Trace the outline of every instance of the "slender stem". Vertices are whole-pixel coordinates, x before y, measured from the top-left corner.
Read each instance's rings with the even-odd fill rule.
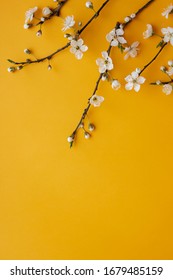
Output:
[[[165,47],[167,44],[168,43],[164,43],[158,52],[150,62],[144,66],[140,73],[141,76],[142,72],[144,72],[146,68],[150,66],[157,58],[162,51]]]
[[[11,60],[8,61],[16,65],[23,65],[21,66],[32,64],[39,63],[44,61],[48,59],[50,60],[51,59],[58,53],[66,49],[70,46],[70,42],[67,43],[67,44],[48,55],[39,59],[27,61],[18,62]],[[83,27],[83,28],[77,31],[76,34],[77,37],[81,34],[94,19],[97,18],[97,17],[106,5],[110,0],[106,0],[91,18]],[[62,0],[59,5],[58,11],[58,15],[62,7],[68,0]]]
[[[90,101],[91,97],[96,94],[97,91],[100,83],[102,79],[103,74],[100,74],[98,80],[97,78],[96,84],[94,90],[92,94],[88,100],[88,104],[86,108],[84,110],[79,122],[78,123],[75,129],[71,135],[73,139],[74,139],[78,129],[87,115],[88,112],[91,106]],[[138,15],[145,9],[153,2],[156,0],[151,0],[148,2],[141,8],[136,12],[136,15]],[[109,56],[112,48],[111,44],[110,43],[108,50],[107,51],[107,52]],[[118,21],[115,26],[115,29],[118,29],[120,25],[120,24]],[[124,23],[122,24],[124,28],[129,24],[132,20],[130,22]],[[71,148],[73,144],[73,142],[72,141],[71,144]]]
[[[98,10],[99,11],[96,11],[92,18],[83,26],[83,28],[78,31],[79,36],[87,27],[95,18],[99,16],[99,15],[102,10],[110,0],[106,0],[103,4]]]
[[[62,0],[58,2],[58,6],[54,9],[53,9],[51,14],[47,17],[44,18],[45,21],[44,22],[40,21],[36,24],[36,26],[44,24],[46,21],[51,19],[52,17],[57,16],[57,17],[61,15],[60,14],[62,7],[70,0]]]

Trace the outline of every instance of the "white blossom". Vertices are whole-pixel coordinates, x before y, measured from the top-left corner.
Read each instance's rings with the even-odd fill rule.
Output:
[[[34,15],[34,14],[38,9],[38,7],[33,7],[35,8],[32,8],[27,11],[26,10],[25,17],[25,24],[27,24],[31,22],[32,22]]]
[[[85,45],[83,45],[84,41],[81,39],[77,39],[79,40],[71,40],[71,47],[70,52],[74,54],[76,58],[80,60],[80,58],[81,60],[83,56],[83,52],[86,52],[88,49],[89,48]]]
[[[103,51],[102,53],[102,57],[104,58],[98,58],[96,61],[96,63],[99,67],[99,72],[101,73],[105,73],[107,69],[108,70],[112,70],[114,66],[113,67],[112,59],[111,59],[106,51]]]
[[[137,56],[139,48],[137,48],[140,43],[137,41],[133,43],[132,44],[132,45],[128,47],[125,48],[124,52],[126,52],[126,56],[125,54],[124,58],[126,60],[130,57],[134,58],[135,57]]]
[[[167,8],[166,7],[162,13],[162,17],[163,15],[167,20],[169,15],[171,12],[172,14],[173,9],[173,5],[171,3]]]
[[[147,24],[147,29],[144,33],[143,31],[143,35],[144,39],[146,39],[152,36],[153,34],[153,28],[151,24]]]
[[[167,95],[171,94],[173,87],[172,89],[172,85],[168,84],[166,84],[164,85],[163,86],[162,90],[163,92],[164,93]]]
[[[144,77],[140,76],[139,75],[136,71],[133,71],[132,73],[125,78],[125,81],[128,83],[125,85],[125,89],[128,90],[128,91],[133,89],[133,87],[135,91],[138,92],[140,89],[141,84],[143,84],[144,83],[146,79]]]
[[[64,20],[64,24],[63,22],[64,28],[63,26],[62,31],[65,31],[69,29],[75,25],[74,16],[73,15],[71,16],[67,16]]]
[[[110,42],[111,46],[118,46],[119,43],[122,44],[128,43],[127,42],[122,35],[124,34],[124,30],[121,28],[117,28],[119,29],[114,29],[107,34],[106,37],[107,41]]]
[[[114,79],[111,84],[111,85],[114,90],[118,90],[121,86],[120,82],[118,80]]]
[[[168,27],[166,28],[162,28],[161,31],[164,36],[163,41],[166,43],[170,42],[170,43],[173,47],[173,28],[172,27]]]
[[[95,93],[90,99],[90,101],[89,101],[91,105],[93,105],[95,107],[99,107],[104,100],[104,97],[96,95]]]
[[[51,13],[52,15],[52,12],[49,7],[45,7],[42,9],[42,13],[44,17],[46,17],[50,15]]]

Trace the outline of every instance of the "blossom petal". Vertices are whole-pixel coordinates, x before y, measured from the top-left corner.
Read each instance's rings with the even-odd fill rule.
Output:
[[[126,84],[125,87],[126,90],[132,90],[133,88],[133,82],[130,82]]]
[[[83,54],[79,49],[77,52],[76,50],[75,56],[78,60],[82,59],[83,55]]]
[[[147,80],[143,77],[140,76],[137,78],[137,82],[138,84],[142,84]]]
[[[140,85],[137,83],[135,83],[134,85],[134,89],[137,93],[140,89]]]
[[[84,45],[83,44],[80,48],[82,52],[86,52],[88,50],[88,46]]]

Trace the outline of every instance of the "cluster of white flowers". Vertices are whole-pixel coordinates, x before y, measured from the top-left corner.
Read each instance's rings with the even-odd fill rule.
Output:
[[[30,8],[27,12],[26,10],[25,16],[25,20],[24,29],[27,29],[31,27],[32,25],[33,20],[36,12],[37,12],[38,8],[39,7],[33,7],[35,8]],[[44,22],[46,18],[52,14],[52,10],[48,7],[44,7],[42,10],[42,15],[43,15],[39,20],[42,22]]]

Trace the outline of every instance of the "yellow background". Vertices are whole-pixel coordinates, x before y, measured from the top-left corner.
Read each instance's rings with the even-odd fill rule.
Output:
[[[167,46],[156,62],[142,74],[148,80],[139,93],[125,91],[123,87],[117,92],[112,90],[108,83],[101,83],[98,93],[106,98],[101,107],[90,109],[89,119],[96,125],[96,130],[90,140],[84,139],[82,131],[78,132],[78,137],[73,149],[70,149],[66,139],[76,126],[89,97],[93,90],[99,73],[95,61],[108,46],[105,36],[113,27],[117,21],[122,21],[124,17],[134,12],[147,1],[111,0],[99,17],[86,29],[82,36],[89,49],[80,62],[67,49],[52,60],[53,71],[47,71],[47,63],[30,66],[13,74],[7,72],[8,63],[7,58],[18,60],[25,59],[24,48],[30,48],[38,58],[48,54],[67,43],[61,30],[63,21],[59,18],[54,19],[43,25],[43,35],[40,39],[35,36],[37,29],[23,30],[24,12],[31,7],[56,6],[51,0],[38,0],[14,1],[10,0],[1,2],[0,84],[0,233],[0,259],[173,259],[173,225],[172,221],[173,207],[173,173],[172,169],[173,153],[173,95],[165,96],[160,87],[149,86],[148,82],[166,78],[159,69],[162,64],[166,66],[168,59],[173,59],[171,44]],[[143,67],[157,52],[155,46],[160,41],[158,37],[144,41],[142,34],[148,22],[154,25],[159,33],[162,27],[171,26],[172,14],[167,21],[160,13],[171,1],[157,1],[140,15],[126,30],[125,37],[129,44],[137,40],[141,42],[139,57],[125,61],[117,48],[112,51],[115,67],[114,76],[123,82],[124,77],[137,67]],[[92,11],[85,8],[85,0],[71,1],[62,9],[62,16],[74,15],[76,20],[84,23],[92,16]],[[95,9],[99,8],[104,0],[95,0]]]

